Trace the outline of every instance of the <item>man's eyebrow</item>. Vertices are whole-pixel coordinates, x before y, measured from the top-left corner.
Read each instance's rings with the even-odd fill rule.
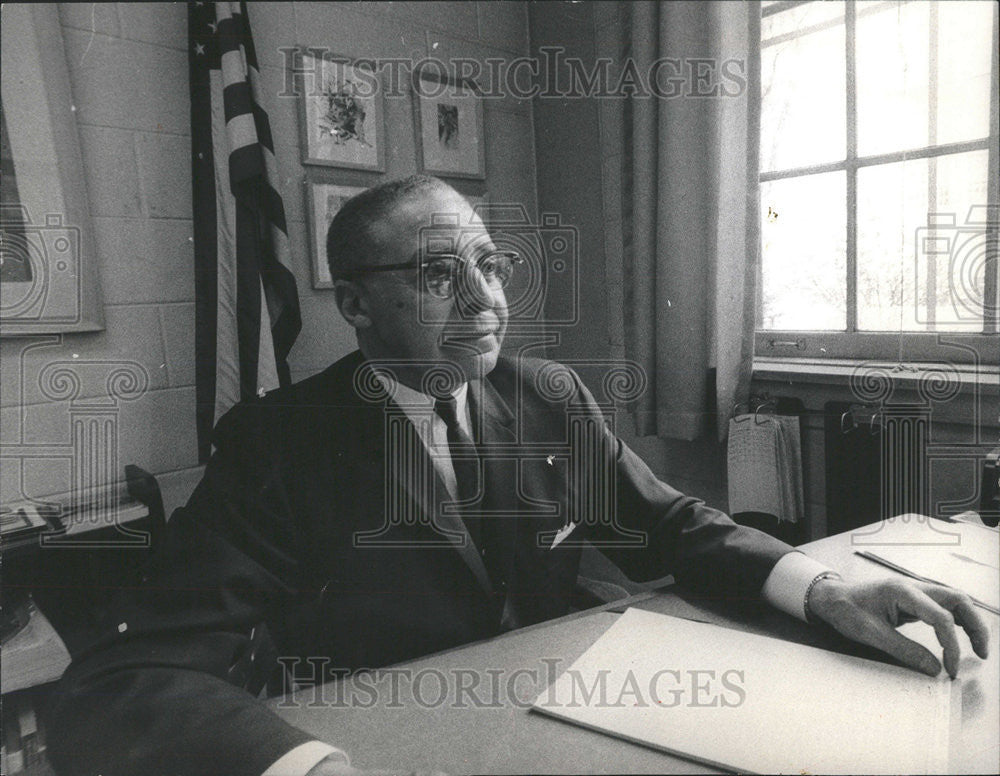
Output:
[[[456,240],[442,238],[440,242],[435,240],[417,248],[411,256],[410,261],[415,263],[425,261],[437,257],[453,256],[466,261],[477,262],[486,256],[499,251],[488,231],[485,231],[470,239],[468,235],[459,235]]]
[[[498,250],[489,233],[485,233],[476,238],[465,246],[465,252],[469,254],[469,260],[476,261],[490,254],[494,253]]]
[[[489,247],[485,247],[474,249],[470,260],[476,262],[494,253],[498,250],[494,244],[490,240]]]

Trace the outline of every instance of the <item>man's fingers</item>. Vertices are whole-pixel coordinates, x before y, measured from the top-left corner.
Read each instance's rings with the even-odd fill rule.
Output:
[[[900,589],[900,596],[897,600],[897,606],[904,611],[914,615],[934,628],[936,636],[944,651],[944,667],[952,678],[956,677],[961,652],[955,628],[955,618],[951,612],[941,606],[921,589],[908,585]]]
[[[952,612],[957,623],[961,625],[968,635],[975,652],[982,659],[988,658],[989,630],[969,596],[955,589],[939,586],[926,585],[921,588],[930,597],[946,609]]]
[[[937,676],[941,669],[941,664],[931,652],[921,645],[905,637],[888,624],[877,619],[872,618],[870,627],[865,629],[859,634],[863,640],[895,658],[908,667],[919,671],[931,676]]]

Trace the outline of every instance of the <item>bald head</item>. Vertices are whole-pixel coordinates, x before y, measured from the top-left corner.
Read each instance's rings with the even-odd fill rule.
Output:
[[[406,178],[386,182],[366,190],[347,201],[336,214],[330,225],[327,236],[327,259],[332,277],[336,279],[352,269],[384,263],[385,238],[399,235],[399,228],[388,228],[390,221],[408,220],[415,213],[424,214],[420,204],[431,194],[442,195],[447,198],[454,196],[456,203],[465,203],[464,198],[450,186],[439,179],[424,175],[415,175]]]
[[[469,380],[487,373],[495,366],[509,317],[502,282],[495,274],[488,277],[478,270],[479,257],[497,251],[484,224],[466,200],[454,189],[433,177],[417,176],[368,190],[347,202],[332,222],[328,235],[328,257],[335,282],[337,306],[346,321],[356,330],[359,347],[366,358],[397,362],[397,379],[419,391],[423,373],[433,365],[450,364]],[[462,272],[456,277],[457,265],[449,265],[452,275],[447,294],[432,292],[421,266],[428,253],[441,261],[461,262]],[[381,266],[386,271],[371,271]]]

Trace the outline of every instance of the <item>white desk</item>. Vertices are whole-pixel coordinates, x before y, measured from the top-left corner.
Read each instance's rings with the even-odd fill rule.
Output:
[[[874,653],[770,610],[739,618],[727,602],[699,599],[674,587],[655,592],[396,666],[409,671],[409,680],[384,676],[376,681],[355,678],[300,692],[288,699],[269,701],[286,720],[345,749],[359,768],[440,769],[450,773],[712,773],[702,765],[527,711],[527,706],[545,686],[554,660],[562,671],[606,630],[626,604],[871,657]],[[991,630],[990,659],[980,662],[963,636],[963,655],[950,726],[950,773],[998,773],[1000,768],[997,732],[1000,727],[1000,617],[982,612]],[[894,572],[853,555],[855,531],[806,544],[800,549],[857,580],[892,577]],[[476,698],[491,702],[490,682],[500,681],[500,701],[483,708],[473,708],[472,696],[455,689],[464,675],[468,684],[479,678]],[[888,522],[882,526],[888,539],[912,525]],[[434,671],[442,673],[449,687],[444,701],[437,704],[440,683]],[[962,534],[988,529],[955,524]],[[414,681],[422,701],[413,696]],[[366,685],[377,688],[376,699]]]

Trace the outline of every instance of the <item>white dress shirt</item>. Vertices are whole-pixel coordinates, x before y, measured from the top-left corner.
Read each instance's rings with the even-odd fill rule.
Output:
[[[404,412],[416,428],[418,433],[449,493],[453,499],[457,498],[457,482],[450,456],[450,450],[447,438],[447,427],[443,419],[435,411],[435,399],[400,383],[391,383],[380,373],[375,374],[390,393],[393,400]],[[467,398],[468,383],[463,383],[451,394],[456,402],[456,412],[459,426],[469,438],[473,438],[472,427]]]
[[[450,459],[446,424],[434,410],[435,399],[399,383],[392,383],[377,372],[377,377],[414,425],[449,493],[455,498],[457,493],[455,473]],[[805,594],[813,580],[822,573],[829,571],[828,567],[797,551],[793,551],[780,558],[765,581],[761,595],[767,603],[784,612],[806,622]],[[349,762],[345,752],[320,741],[310,741],[295,748],[275,762],[262,776],[303,776],[323,759],[330,756]],[[471,437],[471,420],[467,401],[468,383],[463,383],[453,394],[457,404],[456,409],[460,426]]]

